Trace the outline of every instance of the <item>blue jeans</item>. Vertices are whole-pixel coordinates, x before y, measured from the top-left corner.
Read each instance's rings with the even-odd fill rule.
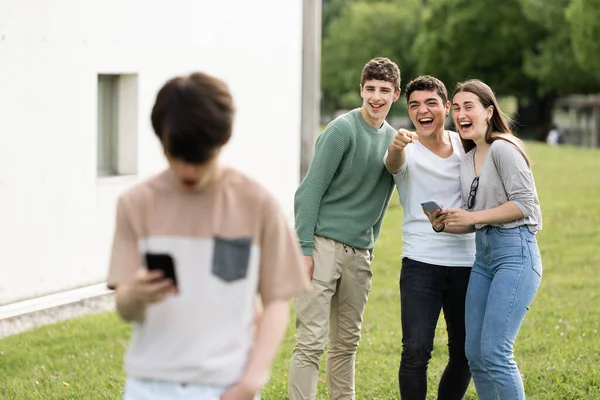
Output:
[[[520,373],[513,356],[513,346],[521,325],[541,282],[542,266],[540,254],[535,236],[525,226],[508,229],[487,226],[476,231],[476,259],[471,273],[466,300],[466,352],[478,396],[482,400],[518,400],[525,399],[524,387]]]
[[[432,353],[436,327],[442,308],[446,322],[448,337],[448,361],[438,385],[438,400],[458,400],[462,399],[468,387],[471,377],[468,363],[465,353],[465,300],[471,267],[449,267],[428,264],[403,257],[400,281],[401,315],[402,329],[402,353],[398,376],[401,400],[425,400],[427,393],[427,372]]]

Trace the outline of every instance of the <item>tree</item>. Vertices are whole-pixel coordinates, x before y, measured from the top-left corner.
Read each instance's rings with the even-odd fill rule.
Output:
[[[437,76],[448,85],[448,89],[452,90],[456,82],[471,78],[478,78],[490,85],[498,95],[508,94],[527,98],[535,87],[535,81],[526,77],[523,72],[523,48],[531,47],[539,33],[537,27],[524,23],[514,23],[524,19],[518,0],[488,1],[456,0],[429,0],[422,27],[418,36],[413,53],[417,55],[421,73]]]
[[[524,13],[527,19],[540,26],[544,31],[543,35],[537,43],[525,52],[524,70],[527,75],[538,82],[538,95],[558,95],[574,93],[588,93],[599,89],[598,85],[590,84],[595,81],[591,74],[579,65],[572,46],[572,26],[567,21],[565,16],[567,7],[572,0],[557,0],[540,2],[539,0],[521,0]],[[582,20],[576,21],[586,30],[589,25]],[[597,42],[598,37],[594,40],[590,37],[591,42]],[[579,0],[573,1],[580,4]]]
[[[343,8],[347,5],[354,2],[372,3],[377,2],[381,2],[396,3],[399,7],[404,5],[401,0],[322,0],[322,18],[323,28],[326,28],[332,20],[339,16]],[[427,0],[420,0],[424,2]]]
[[[597,0],[573,0],[567,9],[566,16],[571,28],[571,36],[574,54],[577,60],[582,67],[600,82],[600,2]]]
[[[322,0],[322,32],[324,33],[332,20],[339,16],[340,12],[345,5],[354,0]]]
[[[552,97],[538,99],[539,85],[538,80],[526,74],[524,68],[526,49],[532,48],[543,35],[544,31],[538,24],[527,21],[519,0],[487,1],[453,0],[430,0],[421,31],[416,41],[414,53],[418,55],[421,72],[434,75],[443,80],[451,91],[457,81],[475,78],[483,80],[500,96],[506,95],[517,97],[519,110],[516,116],[518,129],[534,133],[538,139],[543,139],[551,117],[551,113],[542,111],[551,111]]]
[[[571,26],[566,19],[566,9],[573,0],[555,0],[551,1],[529,0],[520,0],[526,19],[543,28],[543,34],[531,49],[525,51],[524,70],[526,75],[537,82],[537,96],[530,99],[529,103],[520,104],[520,112],[521,120],[527,125],[532,126],[537,124],[537,136],[542,139],[550,128],[554,103],[557,96],[574,93],[588,93],[600,90],[600,82],[588,71],[581,67],[576,58],[572,45],[572,33]]]
[[[400,2],[389,2],[385,1],[373,2],[351,2],[342,8],[340,14],[329,23],[324,36],[322,48],[322,85],[325,108],[332,110],[342,107],[348,108],[360,105],[359,88],[361,70],[370,59],[380,56],[387,57],[399,65],[404,83],[416,75],[416,63],[410,51],[411,45],[414,40],[418,23],[418,13],[420,0],[404,0]]]

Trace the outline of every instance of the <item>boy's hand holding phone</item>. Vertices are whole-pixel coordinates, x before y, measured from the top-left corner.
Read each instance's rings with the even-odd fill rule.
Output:
[[[146,305],[162,301],[169,295],[177,292],[177,288],[172,279],[164,277],[164,272],[161,270],[148,270],[143,268],[138,271],[134,280],[130,286],[130,289],[132,298]]]
[[[176,293],[177,289],[172,280],[164,278],[164,272],[160,270],[147,270],[144,266],[137,272],[133,281],[127,284],[117,286],[115,295],[116,309],[120,316],[126,321],[141,321],[144,317],[146,307],[150,304],[162,301],[171,294]]]
[[[441,214],[442,210],[444,209],[443,206],[434,201],[430,201],[421,203],[423,211],[428,218],[435,232],[442,232],[445,227],[445,214]]]

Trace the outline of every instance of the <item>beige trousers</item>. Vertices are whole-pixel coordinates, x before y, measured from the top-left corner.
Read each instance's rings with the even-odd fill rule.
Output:
[[[313,253],[314,269],[312,284],[310,290],[295,297],[297,342],[293,352],[290,366],[288,387],[291,400],[316,400],[319,371],[319,361],[329,337],[327,359],[327,383],[331,400],[355,400],[355,389],[354,384],[356,351],[359,343],[362,318],[370,289],[372,276],[369,251],[352,247],[327,238],[315,236]]]

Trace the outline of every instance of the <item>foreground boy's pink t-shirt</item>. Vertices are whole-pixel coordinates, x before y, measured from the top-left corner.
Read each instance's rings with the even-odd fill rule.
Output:
[[[109,287],[131,282],[139,268],[143,268],[143,256],[146,252],[170,254],[175,261],[179,293],[148,307],[143,322],[133,324],[132,339],[125,358],[125,371],[130,377],[206,385],[229,386],[241,378],[252,344],[256,293],[260,294],[264,304],[277,299],[287,299],[308,287],[297,237],[274,197],[257,182],[232,169],[227,169],[219,181],[204,189],[193,193],[184,191],[168,170],[136,185],[119,198],[115,233],[107,283]]]

